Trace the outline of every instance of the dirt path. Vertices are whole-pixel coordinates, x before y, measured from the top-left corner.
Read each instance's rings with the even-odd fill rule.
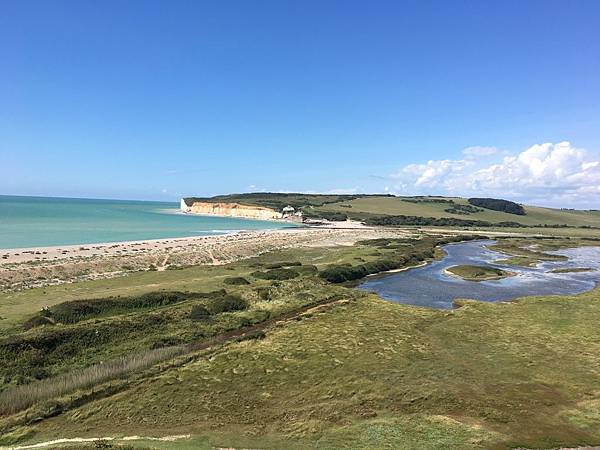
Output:
[[[12,447],[0,447],[0,450],[21,450],[43,448],[52,447],[56,445],[78,443],[110,442],[127,442],[144,440],[145,441],[153,441],[172,442],[185,439],[189,439],[192,435],[177,435],[160,437],[140,436],[128,436],[120,438],[110,437],[77,438],[63,438],[41,442],[39,443],[28,445]]]
[[[162,271],[166,270],[167,264],[168,261],[170,256],[171,256],[170,253],[168,253],[157,268],[158,271]]]

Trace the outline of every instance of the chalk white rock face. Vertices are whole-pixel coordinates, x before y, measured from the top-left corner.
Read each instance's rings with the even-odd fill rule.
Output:
[[[185,202],[183,198],[180,201],[180,210],[184,212],[190,212],[190,208]]]
[[[235,203],[222,203],[200,202],[194,202],[190,207],[181,199],[181,207],[182,211],[195,214],[245,218],[265,220],[282,219],[282,213],[270,208],[242,205]]]

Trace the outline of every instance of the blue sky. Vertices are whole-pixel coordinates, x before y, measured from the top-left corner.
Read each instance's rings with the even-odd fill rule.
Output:
[[[459,194],[485,193],[548,205],[600,206],[600,1],[397,2],[305,1],[259,1],[102,1],[4,1],[0,22],[0,194],[45,195],[137,199],[176,199],[180,196],[252,191],[368,192]]]

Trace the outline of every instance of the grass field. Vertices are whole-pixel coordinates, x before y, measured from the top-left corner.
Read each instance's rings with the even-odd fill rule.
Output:
[[[350,246],[276,251],[254,258],[222,266],[200,266],[182,270],[136,273],[126,277],[34,289],[0,295],[1,313],[4,317],[0,345],[0,411],[3,407],[1,392],[17,384],[21,385],[58,376],[69,371],[78,370],[129,355],[141,358],[158,348],[187,345],[212,339],[225,333],[252,326],[306,307],[327,302],[340,296],[356,296],[358,292],[328,283],[318,276],[319,270],[331,267],[360,267],[380,260],[397,265],[410,265],[434,256],[434,249],[441,238],[423,236],[419,239],[381,239]],[[85,379],[97,379],[86,374]]]
[[[196,266],[180,270],[170,270],[159,272],[136,272],[123,277],[74,283],[0,294],[0,336],[12,331],[31,315],[39,311],[44,307],[70,300],[114,296],[128,296],[141,294],[158,290],[178,291],[194,291],[207,292],[223,288],[232,289],[225,282],[226,278],[249,275],[262,265],[268,265],[278,261],[298,261],[321,268],[331,264],[361,262],[376,259],[373,255],[374,250],[368,247],[358,247],[322,248],[306,248],[300,251],[290,249],[269,253],[259,257],[227,265],[207,266]]]
[[[526,298],[514,303],[494,304],[471,302],[452,312],[416,308],[389,303],[371,296],[357,299],[268,331],[266,339],[229,345],[209,357],[164,372],[120,394],[91,403],[36,425],[37,440],[63,436],[135,435],[150,436],[191,433],[194,440],[165,444],[145,442],[155,448],[210,448],[214,446],[254,448],[399,448],[403,449],[506,448],[516,447],[547,448],[600,443],[600,418],[597,413],[600,402],[600,337],[596,331],[600,314],[599,290],[573,297]]]
[[[353,246],[280,250],[224,266],[199,266],[181,270],[134,273],[127,277],[70,284],[0,295],[0,412],[0,446],[45,441],[58,438],[140,436],[132,441],[115,441],[136,447],[174,449],[229,447],[241,448],[410,449],[550,448],[600,443],[600,335],[596,332],[600,314],[600,289],[572,297],[540,297],[499,304],[459,301],[460,308],[449,311],[393,304],[345,284],[330,284],[318,275],[327,268],[376,267],[402,262],[412,266],[419,255],[429,255],[440,238],[420,235],[412,239],[380,239],[358,243]],[[598,245],[597,241],[562,238],[542,239],[519,237],[498,240],[497,248],[517,257],[535,261],[556,257],[545,252],[576,245]],[[23,329],[29,319],[43,316],[69,318],[66,322]],[[174,299],[156,306],[141,293],[179,291]],[[215,306],[235,296],[241,308],[219,309]],[[149,438],[190,434],[178,441],[158,441]],[[21,395],[33,398],[15,406]],[[80,449],[82,443],[64,445]],[[194,319],[193,310],[203,312]]]
[[[463,215],[454,214],[444,211],[451,206],[445,203],[415,203],[404,200],[399,197],[368,197],[322,205],[314,209],[325,211],[339,211],[347,214],[360,213],[417,216],[424,217],[470,219],[488,221],[493,223],[509,221],[530,225],[546,224],[552,225],[591,226],[600,226],[600,212],[564,210],[545,208],[533,206],[525,206],[526,215],[522,216],[489,210]],[[468,205],[467,199],[461,198],[446,198],[452,200],[459,205]]]

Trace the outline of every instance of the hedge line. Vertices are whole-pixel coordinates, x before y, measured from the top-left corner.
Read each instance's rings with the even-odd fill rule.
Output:
[[[416,247],[420,247],[407,254],[403,254],[400,250],[396,250],[393,254],[384,256],[374,261],[354,266],[350,265],[332,265],[323,270],[319,274],[320,277],[332,283],[339,283],[357,280],[369,275],[414,265],[419,263],[434,256],[434,250],[437,245],[442,245],[454,242],[465,241],[477,239],[481,239],[481,236],[468,236],[458,237],[453,237],[433,239],[424,239],[417,243]],[[372,242],[373,246],[381,248],[394,248],[392,240],[386,239],[377,239]],[[364,245],[370,241],[360,241]]]

